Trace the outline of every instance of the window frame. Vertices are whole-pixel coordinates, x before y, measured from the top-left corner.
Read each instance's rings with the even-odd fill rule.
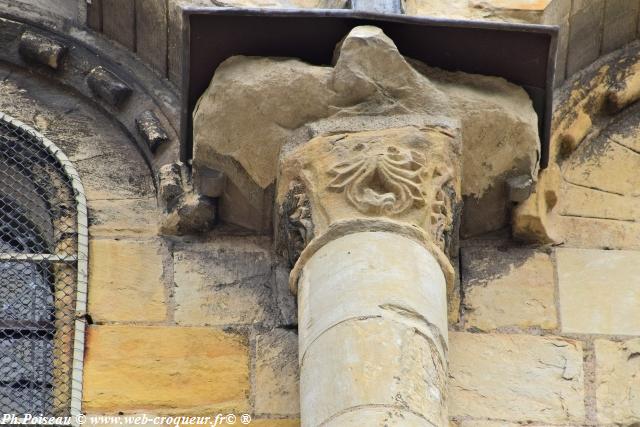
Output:
[[[78,173],[76,169],[68,158],[58,146],[32,127],[0,111],[0,121],[17,128],[31,136],[34,141],[38,141],[42,146],[59,164],[74,193],[76,213],[77,238],[76,263],[77,274],[76,281],[76,298],[71,376],[70,416],[76,416],[81,413],[83,380],[84,353],[85,341],[87,298],[88,266],[89,244],[87,203],[83,186]]]

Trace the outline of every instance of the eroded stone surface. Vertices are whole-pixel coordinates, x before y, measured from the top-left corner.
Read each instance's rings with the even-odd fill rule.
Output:
[[[89,232],[91,236],[151,236],[156,235],[158,230],[159,210],[155,196],[149,198],[110,200],[94,200],[90,202],[88,211],[89,217]]]
[[[354,319],[336,326],[321,336],[309,349],[302,360],[301,377],[301,409],[305,422],[311,425],[318,425],[336,415],[348,412],[363,405],[376,405],[400,410],[407,409],[437,425],[446,425],[445,376],[446,369],[443,361],[435,356],[439,352],[417,329],[382,319],[370,318],[366,319]]]
[[[550,145],[551,158],[549,168],[542,173],[535,193],[516,210],[514,218],[514,234],[524,239],[545,242],[563,242],[569,246],[600,248],[629,249],[640,248],[640,225],[637,220],[640,210],[637,191],[640,181],[636,172],[640,164],[637,140],[640,105],[636,102],[640,95],[640,81],[637,76],[640,69],[640,46],[636,43],[591,67],[568,83],[557,93]],[[592,27],[587,26],[585,31],[590,32]]]
[[[298,301],[300,309],[300,347],[303,352],[326,331],[350,319],[374,317],[405,324],[416,329],[433,340],[443,355],[446,350],[447,329],[446,290],[444,277],[437,262],[424,247],[408,238],[385,232],[365,232],[351,234],[331,241],[317,252],[305,266],[301,277]]]
[[[539,251],[527,249],[484,247],[466,247],[462,249],[462,271],[464,295],[463,304],[465,327],[488,331],[508,327],[554,329],[557,325],[557,319],[555,303],[555,290],[554,269],[549,254]]]
[[[603,424],[629,425],[630,426],[640,423],[640,338],[622,342],[617,342],[605,340],[595,340],[596,360],[596,386],[598,417],[598,421]]]
[[[298,334],[294,330],[274,329],[257,337],[256,344],[255,410],[259,414],[295,415],[300,413],[299,396],[298,340]]]
[[[581,424],[584,420],[584,392],[582,364],[582,347],[579,342],[561,338],[518,335],[478,334],[451,332],[450,336],[449,415],[453,417],[470,417],[482,419],[498,419],[515,422],[568,423]]]
[[[166,250],[158,240],[145,240],[139,241],[129,240],[93,239],[90,244],[90,250],[88,310],[94,321],[164,321],[168,315],[165,299],[165,287],[163,281],[163,265]]]
[[[418,230],[439,255],[439,259],[451,269],[445,255],[455,249],[457,238],[455,232],[460,204],[459,143],[454,130],[439,126],[427,126],[422,129],[408,126],[377,131],[334,134],[329,137],[317,137],[283,154],[278,179],[277,200],[280,227],[278,241],[285,240],[291,247],[291,240],[303,234],[303,248],[311,237],[319,238],[342,224],[361,222],[365,230],[373,231],[372,226],[366,226],[368,220]]]
[[[101,326],[91,326],[88,331],[84,373],[83,410],[96,413],[139,412],[146,411],[194,414],[198,413],[226,411],[240,413],[248,410],[249,376],[248,348],[246,336],[209,328],[184,328],[165,326],[150,327],[140,326]]]
[[[218,68],[210,86],[200,100],[194,112],[194,168],[203,166],[224,171],[232,185],[221,198],[221,216],[225,219],[259,231],[271,226],[271,222],[263,218],[263,212],[269,214],[271,184],[275,182],[277,157],[284,143],[305,143],[310,137],[331,133],[373,130],[410,125],[420,127],[443,116],[463,123],[464,146],[471,151],[462,154],[471,164],[464,172],[469,179],[463,193],[475,200],[475,206],[493,206],[493,199],[506,195],[488,193],[504,191],[504,180],[511,176],[527,174],[534,177],[538,153],[537,120],[529,99],[523,90],[501,79],[442,72],[407,60],[400,55],[392,41],[375,27],[356,27],[340,45],[332,67],[311,66],[294,59],[232,57]],[[488,228],[505,225],[506,217],[503,202],[500,215],[489,214],[487,218],[498,218]],[[491,161],[474,168],[477,152],[492,152]],[[469,233],[485,231],[481,221],[466,228]],[[344,119],[360,117],[359,125]]]
[[[513,22],[520,22],[541,23],[545,10],[550,9],[551,0],[523,1],[497,0],[451,0],[445,3],[437,0],[404,0],[406,14],[421,15],[463,19],[480,19]]]
[[[557,249],[557,259],[559,286],[560,312],[562,321],[562,331],[571,333],[640,335],[640,313],[638,309],[640,302],[640,252],[630,251],[610,251],[586,249],[567,249]]]
[[[185,247],[178,247],[174,253],[174,276],[175,288],[174,293],[176,305],[175,320],[182,325],[219,325],[242,324],[292,324],[291,307],[286,305],[296,298],[289,294],[284,295],[278,290],[268,241],[263,239],[249,238],[226,238],[207,243],[193,243]]]

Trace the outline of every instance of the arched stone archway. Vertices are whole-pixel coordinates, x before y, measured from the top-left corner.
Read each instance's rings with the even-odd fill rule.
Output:
[[[552,134],[550,167],[542,173],[535,193],[514,212],[514,234],[527,240],[561,243],[575,247],[614,249],[639,249],[640,225],[637,221],[640,214],[640,177],[637,172],[640,168],[639,121],[640,107],[637,71],[640,67],[640,43],[634,42],[625,47],[600,59],[573,77],[556,92]]]

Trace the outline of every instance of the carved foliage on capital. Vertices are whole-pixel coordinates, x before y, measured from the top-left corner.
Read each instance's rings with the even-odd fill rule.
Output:
[[[280,231],[282,235],[283,254],[287,257],[290,264],[293,265],[304,249],[314,236],[314,228],[310,203],[305,186],[298,179],[290,182],[288,191],[285,199],[279,210],[280,222]]]
[[[278,186],[281,216],[285,213],[282,209],[292,197],[292,193],[303,187],[309,218],[313,217],[313,224],[316,235],[320,235],[334,224],[344,221],[370,219],[378,220],[383,219],[418,228],[442,249],[446,250],[453,232],[460,192],[459,155],[459,144],[455,132],[437,128],[419,129],[412,126],[394,129],[348,133],[319,137],[286,152],[281,159],[281,171]],[[301,217],[300,213],[294,213],[293,217]]]
[[[376,215],[393,215],[400,214],[414,206],[421,207],[425,205],[425,197],[424,184],[426,172],[426,159],[421,153],[400,148],[393,145],[375,144],[368,149],[367,145],[363,143],[357,143],[352,150],[354,156],[333,166],[328,173],[334,177],[327,188],[340,192],[344,191],[347,200],[362,213]]]

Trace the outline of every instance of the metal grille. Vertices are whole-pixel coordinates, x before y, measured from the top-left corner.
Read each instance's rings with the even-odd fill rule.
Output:
[[[34,130],[0,112],[0,413],[21,414],[27,413],[54,416],[68,415],[79,410],[84,322],[78,315],[83,313],[86,303],[86,266],[87,254],[86,203],[77,174],[68,160],[56,146]]]

